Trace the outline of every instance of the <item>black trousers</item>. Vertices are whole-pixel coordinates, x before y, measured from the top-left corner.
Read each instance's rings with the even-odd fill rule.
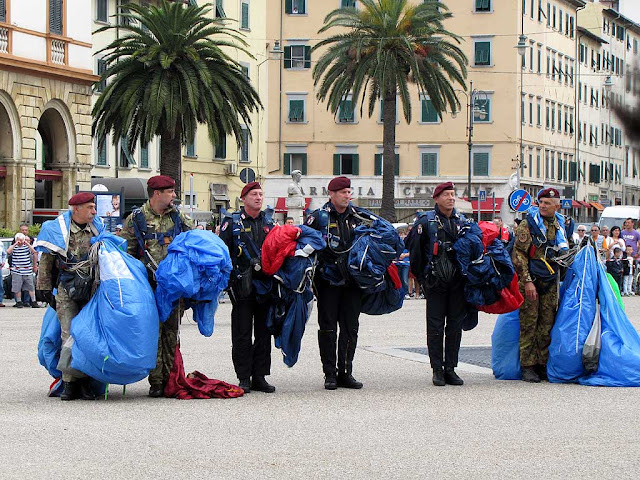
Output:
[[[244,379],[254,375],[269,375],[271,362],[271,336],[266,324],[268,305],[259,304],[255,299],[255,295],[249,298],[237,298],[231,294],[232,304],[231,324],[232,342],[232,359],[238,379]]]
[[[359,288],[352,286],[332,286],[318,275],[314,283],[317,297],[319,330],[318,335],[319,348],[324,374],[332,376],[339,374],[351,374],[353,361],[357,344],[359,325],[359,318],[361,307],[361,293]],[[337,335],[338,326],[340,331]]]
[[[447,286],[437,283],[433,286],[425,288],[426,306],[427,340],[428,351],[432,368],[452,368],[457,366],[462,333],[462,323],[467,313],[466,304],[463,297],[463,287],[461,282],[455,281]]]

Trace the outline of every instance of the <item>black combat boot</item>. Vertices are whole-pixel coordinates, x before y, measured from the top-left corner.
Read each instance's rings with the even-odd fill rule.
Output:
[[[63,401],[70,401],[79,398],[79,387],[77,382],[64,382],[64,386],[60,398]]]
[[[336,376],[334,375],[325,375],[325,377],[324,388],[328,390],[336,390],[338,386]]]
[[[159,398],[164,396],[164,386],[161,384],[151,384],[149,391],[148,396],[152,398]]]
[[[84,400],[95,400],[96,398],[95,394],[93,391],[91,384],[91,378],[87,377],[77,382],[80,387],[80,397]]]
[[[352,375],[345,372],[338,375],[337,380],[337,386],[339,387],[353,389],[361,389],[364,384],[356,380]]]
[[[276,388],[272,385],[268,383],[263,375],[254,375],[252,380],[251,387],[252,390],[259,391],[266,393],[271,393],[275,392]]]
[[[539,377],[541,381],[548,381],[548,378],[546,365],[538,365],[534,368]]]
[[[446,384],[443,368],[442,367],[438,367],[433,369],[433,373],[432,382],[434,386],[445,386]]]
[[[30,304],[32,308],[40,308],[39,304],[35,301],[32,301]]]
[[[540,383],[541,379],[540,378],[533,367],[523,367],[522,370],[522,381],[528,382],[531,383]]]
[[[456,373],[453,367],[449,367],[451,368],[445,368],[444,373],[444,377],[445,383],[449,385],[460,386],[464,384],[464,382]]]
[[[243,389],[244,393],[246,394],[251,392],[251,382],[250,378],[242,378],[244,379],[239,379],[239,381],[238,386]]]

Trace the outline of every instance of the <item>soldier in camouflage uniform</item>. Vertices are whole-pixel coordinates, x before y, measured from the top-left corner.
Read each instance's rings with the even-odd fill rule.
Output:
[[[530,215],[520,223],[515,232],[516,238],[512,256],[514,266],[519,278],[519,288],[524,297],[524,302],[519,311],[520,323],[520,358],[523,381],[537,383],[547,379],[546,369],[551,330],[554,324],[558,305],[558,266],[552,261],[557,232],[563,227],[554,214],[560,206],[559,192],[551,187],[541,191],[538,196],[539,210],[547,233],[544,237],[534,241],[536,227],[532,224],[533,220]]]
[[[41,245],[47,250],[41,255],[36,285],[37,296],[51,305],[56,311],[61,327],[62,346],[69,339],[72,320],[88,301],[93,290],[89,290],[87,297],[83,300],[71,300],[64,278],[71,279],[73,274],[66,273],[67,269],[87,255],[91,247],[90,240],[99,233],[92,221],[96,214],[95,196],[87,192],[75,194],[68,202],[72,209],[72,215],[68,235],[68,247],[66,252],[57,252],[51,249],[49,245]],[[73,400],[79,398],[90,400],[96,399],[90,385],[90,378],[80,371],[71,369],[63,372],[64,389],[61,395],[61,400]],[[54,299],[52,291],[55,286],[58,290]]]
[[[169,245],[175,236],[184,231],[194,229],[194,223],[190,218],[177,210],[172,201],[176,198],[174,179],[166,176],[161,175],[150,178],[147,183],[149,199],[141,208],[133,212],[125,221],[120,236],[128,241],[127,252],[144,263],[147,268],[150,285],[156,289],[155,272],[159,263],[166,257]],[[173,365],[176,346],[178,342],[178,333],[180,320],[184,311],[181,303],[160,326],[156,367],[149,373],[149,396],[156,398],[164,396],[164,389]]]

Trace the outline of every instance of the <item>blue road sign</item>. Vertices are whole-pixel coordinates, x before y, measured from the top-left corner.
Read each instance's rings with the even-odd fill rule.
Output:
[[[486,201],[487,197],[487,195],[486,190],[479,190],[478,193],[479,201],[482,202]]]
[[[508,199],[510,208],[515,211],[521,212],[525,212],[531,207],[532,203],[532,199],[530,194],[526,190],[520,189],[522,190],[515,190],[510,194]]]
[[[561,208],[564,209],[571,209],[572,207],[572,200],[570,199],[561,199]]]

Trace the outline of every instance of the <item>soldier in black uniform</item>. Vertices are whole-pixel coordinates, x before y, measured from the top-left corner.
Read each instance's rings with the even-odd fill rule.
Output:
[[[267,327],[267,317],[268,307],[258,302],[254,282],[269,279],[261,270],[261,250],[264,240],[275,224],[261,210],[263,202],[263,192],[258,182],[250,182],[243,188],[241,195],[244,205],[241,210],[224,218],[220,230],[220,237],[228,247],[234,268],[229,282],[232,302],[232,358],[240,387],[247,393],[253,390],[271,393],[276,389],[266,381],[265,376],[270,374],[271,356],[271,337]]]
[[[324,387],[328,390],[334,390],[338,387],[360,389],[364,385],[352,377],[352,365],[357,343],[361,305],[361,293],[359,288],[351,279],[346,267],[348,252],[354,239],[354,230],[364,219],[358,215],[358,209],[351,204],[351,186],[349,178],[341,176],[333,179],[328,186],[330,200],[322,208],[315,211],[308,217],[307,224],[313,228],[322,232],[327,242],[327,247],[318,254],[319,263],[314,280],[315,291],[318,301],[318,319],[319,327],[318,338],[320,353],[325,379]],[[338,325],[340,329],[339,338],[337,334]]]
[[[463,381],[456,373],[454,369],[457,365],[462,333],[462,325],[467,313],[467,305],[463,298],[463,278],[459,270],[452,245],[457,240],[459,229],[468,221],[455,210],[455,193],[454,186],[450,181],[436,186],[433,196],[436,204],[434,210],[425,213],[418,217],[413,228],[415,234],[410,243],[410,269],[423,285],[427,302],[427,344],[433,375],[434,386],[455,385],[463,385]]]

